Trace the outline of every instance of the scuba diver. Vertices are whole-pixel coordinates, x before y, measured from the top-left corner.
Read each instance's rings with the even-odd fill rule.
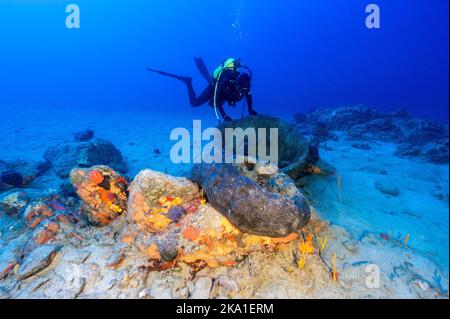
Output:
[[[191,77],[180,76],[157,70],[146,68],[149,71],[174,78],[180,80],[187,86],[190,103],[192,107],[198,107],[208,102],[209,106],[214,107],[216,118],[220,123],[219,113],[225,121],[233,120],[225,112],[223,106],[226,101],[232,108],[236,107],[237,103],[244,99],[242,113],[242,117],[244,112],[245,105],[247,103],[249,114],[254,116],[259,115],[253,109],[253,104],[251,92],[251,87],[252,71],[242,63],[240,59],[230,58],[226,60],[210,75],[202,58],[194,58],[195,63],[199,71],[208,83],[208,85],[198,97],[194,90]]]

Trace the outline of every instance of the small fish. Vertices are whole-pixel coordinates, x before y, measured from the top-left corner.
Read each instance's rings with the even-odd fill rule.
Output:
[[[65,211],[68,209],[61,204],[55,201],[52,201],[47,204],[53,209],[57,211]]]
[[[409,233],[405,236],[404,241],[404,245],[407,245],[409,241],[410,237],[410,234]]]
[[[383,233],[382,234],[381,232],[380,237],[385,240],[390,240],[390,238],[387,234]]]

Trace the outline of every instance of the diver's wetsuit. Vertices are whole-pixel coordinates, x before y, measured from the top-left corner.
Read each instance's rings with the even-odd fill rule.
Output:
[[[232,81],[238,78],[239,72],[232,70],[224,70],[221,75],[217,90],[217,98],[216,105],[222,117],[226,120],[232,120],[225,112],[223,108],[224,101],[233,106],[243,98],[237,90]],[[210,83],[198,97],[197,97],[192,84],[192,77],[183,79],[187,86],[191,107],[198,107],[208,102],[210,106],[214,107],[214,93],[216,84],[215,80],[212,79]],[[252,116],[257,114],[253,109],[253,105],[251,91],[245,95],[247,102],[249,112]]]

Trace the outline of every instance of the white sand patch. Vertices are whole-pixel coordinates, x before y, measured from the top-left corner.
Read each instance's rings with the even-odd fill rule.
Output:
[[[395,265],[396,259],[401,260],[405,257],[427,277],[432,279],[437,269],[448,279],[449,220],[448,185],[449,165],[436,165],[416,160],[404,159],[394,156],[395,145],[382,143],[371,143],[372,150],[362,150],[351,147],[351,143],[342,136],[339,142],[328,142],[329,149],[321,149],[321,157],[336,167],[340,182],[341,193],[339,195],[338,176],[317,182],[306,188],[322,218],[344,227],[350,232],[355,239],[363,241],[360,257],[375,263],[390,272]],[[396,187],[399,191],[398,196],[383,193],[374,186],[377,181]],[[373,233],[385,243],[382,249],[364,243],[365,236]]]

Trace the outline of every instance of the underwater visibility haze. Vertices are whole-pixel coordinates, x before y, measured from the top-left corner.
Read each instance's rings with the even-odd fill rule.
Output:
[[[65,25],[65,8],[70,1],[11,1],[2,1],[0,26],[1,30],[2,74],[2,105],[24,105],[28,103],[43,105],[92,107],[93,105],[131,107],[141,110],[164,110],[167,104],[179,111],[185,110],[184,88],[172,82],[159,79],[143,72],[143,65],[200,78],[191,58],[195,56],[202,56],[211,69],[230,56],[240,56],[252,69],[255,74],[253,88],[260,110],[270,114],[276,104],[277,113],[289,114],[312,109],[351,104],[365,104],[389,111],[402,107],[417,115],[424,115],[446,121],[448,114],[448,1],[435,0],[427,3],[421,1],[378,1],[382,14],[380,30],[367,29],[365,25],[367,2],[359,0],[340,2],[327,0],[315,1],[301,1],[287,0],[277,5],[271,1],[239,0],[206,2],[202,1],[145,1],[135,0],[127,3],[100,1],[76,1],[81,11],[80,30],[69,30]],[[17,95],[26,95],[27,99],[18,100]]]
[[[448,160],[449,72],[449,3],[445,0],[354,0],[348,1],[168,0],[96,1],[80,0],[4,0],[0,2],[0,260],[0,298],[448,298],[449,258],[449,167]],[[170,137],[176,127],[191,131],[195,120],[201,120],[202,130],[212,127],[278,128],[279,163],[234,164],[174,163],[171,151],[177,140]],[[210,76],[201,74],[193,58],[202,58]]]

